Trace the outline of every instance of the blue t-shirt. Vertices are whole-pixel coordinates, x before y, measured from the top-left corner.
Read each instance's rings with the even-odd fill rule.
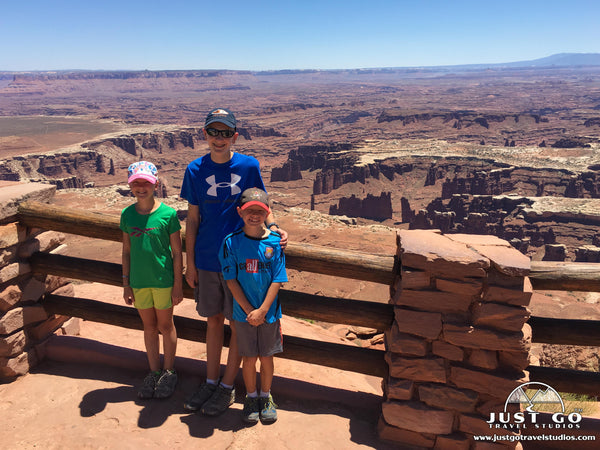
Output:
[[[216,163],[211,160],[210,153],[191,162],[186,169],[180,195],[191,204],[199,207],[200,221],[195,244],[195,262],[197,269],[216,272],[221,272],[218,256],[219,248],[225,236],[242,227],[243,222],[237,211],[238,201],[241,194],[245,189],[256,187],[265,190],[264,184],[260,174],[259,162],[253,157],[236,153],[232,157],[227,163]]]
[[[260,239],[249,237],[241,229],[225,237],[219,256],[224,280],[236,279],[239,283],[250,304],[256,308],[261,306],[271,284],[275,282],[288,282],[285,266],[285,257],[280,245],[281,236],[273,231],[267,237]],[[265,317],[265,323],[273,323],[282,316],[281,307],[278,298],[276,298]],[[233,320],[246,322],[246,314],[237,301],[234,301],[233,310]]]

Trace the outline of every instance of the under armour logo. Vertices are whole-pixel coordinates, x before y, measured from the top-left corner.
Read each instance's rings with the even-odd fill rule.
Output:
[[[241,193],[241,189],[237,185],[242,177],[236,174],[231,174],[231,182],[222,182],[216,183],[216,178],[214,174],[206,178],[206,182],[211,186],[207,191],[207,195],[216,197],[218,188],[231,188],[231,195],[235,195]]]

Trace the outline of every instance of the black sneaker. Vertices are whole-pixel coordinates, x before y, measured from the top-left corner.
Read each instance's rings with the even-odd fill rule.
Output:
[[[146,399],[153,398],[156,386],[157,383],[161,375],[160,371],[155,372],[151,371],[143,380],[142,385],[138,391],[138,397],[142,399]]]
[[[260,417],[259,402],[259,397],[252,397],[246,396],[244,403],[243,412],[243,418],[244,422],[254,424],[258,422]]]
[[[189,411],[195,411],[199,410],[206,401],[208,401],[215,391],[218,386],[214,384],[202,383],[199,387],[192,395],[184,404],[184,408]]]
[[[173,370],[164,370],[161,376],[158,380],[154,392],[154,398],[163,399],[170,397],[173,393],[177,384],[178,378],[176,372]]]
[[[202,414],[210,416],[216,416],[225,412],[234,401],[235,397],[235,388],[228,389],[219,384],[210,399],[205,402],[201,409]]]

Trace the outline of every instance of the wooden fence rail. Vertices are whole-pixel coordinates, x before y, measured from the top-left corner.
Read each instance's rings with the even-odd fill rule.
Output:
[[[388,286],[392,284],[394,276],[395,258],[391,256],[372,255],[368,253],[356,251],[341,251],[336,249],[303,243],[299,244],[290,242],[286,248],[286,266],[291,269],[304,270],[310,272],[384,284]],[[18,208],[18,219],[21,224],[31,227],[35,227],[95,238],[120,242],[122,238],[122,232],[119,228],[119,218],[111,215],[74,209],[66,209],[38,202],[23,202]]]
[[[341,251],[325,247],[290,242],[286,250],[286,263],[289,268],[391,285],[396,268],[395,258],[391,256],[372,255],[367,253],[354,251]],[[121,241],[122,233],[119,227],[119,218],[111,215],[89,211],[63,208],[38,202],[31,201],[19,204],[18,215],[20,223],[26,226],[35,227],[106,240]],[[533,260],[529,276],[534,290],[563,290],[600,292],[600,263],[544,262]]]
[[[389,328],[393,319],[393,306],[386,303],[380,303],[313,295],[304,293],[281,289],[279,294],[282,307],[286,314],[296,317],[332,323],[341,323],[360,326],[382,330]],[[37,252],[32,255],[29,262],[33,272],[41,274],[48,274],[117,286],[122,286],[122,268],[120,264],[73,257],[62,255]],[[184,297],[194,299],[193,290],[184,282]]]
[[[284,335],[284,352],[277,357],[306,362],[313,364],[382,377],[385,377],[388,371],[384,358],[384,351],[354,346],[312,340],[293,336]],[[143,325],[136,310],[131,307],[116,305],[94,300],[49,294],[45,296],[42,303],[46,311],[51,314],[59,314],[127,328],[142,330]],[[188,340],[206,342],[206,321],[188,318],[175,315],[174,320],[179,338]],[[229,346],[230,330],[226,325],[225,330],[225,344]]]

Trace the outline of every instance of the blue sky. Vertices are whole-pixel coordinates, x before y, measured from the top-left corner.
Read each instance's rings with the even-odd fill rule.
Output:
[[[535,59],[558,53],[600,53],[600,0],[545,1],[531,0],[470,1],[432,0],[353,0],[205,1],[107,0],[97,1],[75,0],[22,0],[1,2],[0,11],[0,71],[55,70],[77,69],[104,70],[226,69],[245,70],[320,69],[422,66],[506,62]]]

